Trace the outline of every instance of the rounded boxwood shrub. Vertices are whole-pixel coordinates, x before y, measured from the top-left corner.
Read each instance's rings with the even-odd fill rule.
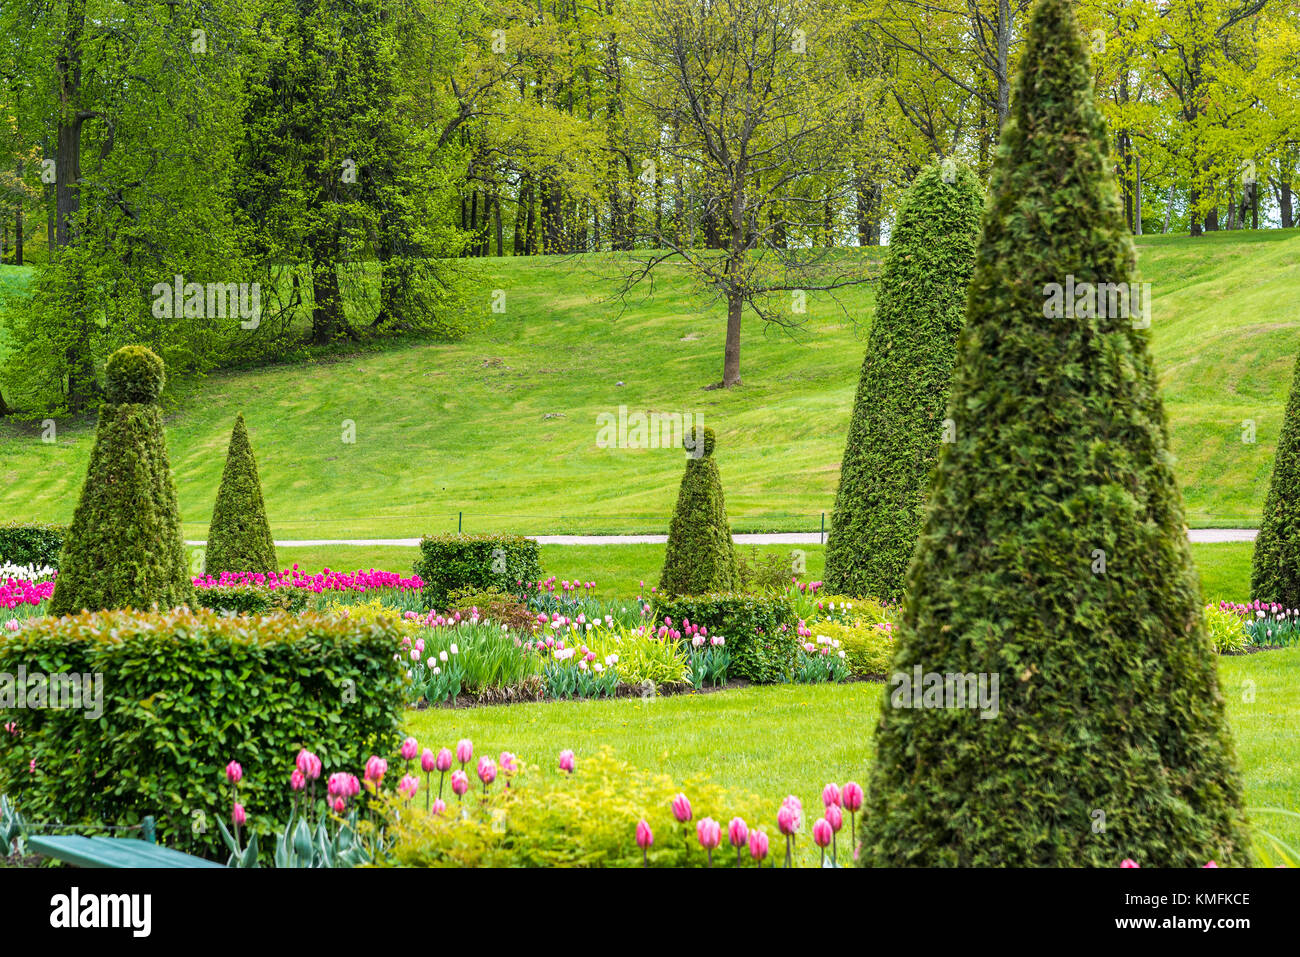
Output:
[[[266,514],[257,466],[241,412],[237,417],[231,437],[204,553],[204,572],[216,578],[224,572],[251,572],[272,573],[278,571],[275,548]]]
[[[193,593],[157,395],[163,380],[161,360],[142,347],[123,347],[108,362],[111,400],[100,408],[97,432],[82,490],[59,562],[59,573],[50,605],[50,614],[57,616],[88,610],[124,608],[147,609],[156,604],[163,610],[192,601]]]
[[[447,610],[452,591],[465,588],[485,589],[494,587],[516,596],[542,578],[538,542],[523,536],[500,534],[446,534],[424,537],[420,542],[421,556],[415,564],[415,571],[424,582],[423,599],[432,608]]]
[[[1300,607],[1300,360],[1297,360],[1290,393],[1276,450],[1271,478],[1253,554],[1251,584],[1251,597],[1264,602],[1281,604],[1288,608]]]
[[[64,524],[7,522],[0,524],[0,564],[8,563],[19,566],[47,566],[57,570],[61,551],[69,528]]]
[[[909,572],[896,652],[876,736],[860,862],[874,866],[1116,866],[1127,857],[1145,866],[1243,865],[1249,860],[1242,794],[1168,446],[1167,432],[1145,329],[1123,314],[1060,316],[1044,305],[1052,283],[1129,283],[1135,262],[1111,170],[1104,123],[1094,101],[1089,61],[1068,0],[1039,0],[1029,23],[1011,118],[1004,126],[952,389],[955,442],[941,447],[923,530]],[[995,717],[949,696],[945,686],[966,675],[998,680]],[[919,670],[928,693],[918,702],[904,683]]]
[[[659,588],[670,594],[700,594],[712,591],[728,591],[737,586],[738,570],[718,467],[713,455],[716,443],[713,429],[705,428],[701,443],[693,431],[686,436],[688,458],[671,522]]]
[[[855,400],[826,547],[825,580],[829,589],[846,594],[894,599],[901,597],[904,577],[922,521],[927,487],[940,445],[958,336],[964,323],[967,287],[974,264],[984,200],[979,180],[966,165],[935,165],[922,171],[906,195],[892,233]]]
[[[709,593],[691,596],[662,595],[657,597],[652,616],[657,625],[669,617],[677,628],[684,621],[706,628],[710,635],[721,635],[725,640],[731,656],[730,675],[757,683],[767,684],[787,681],[798,651],[797,618],[789,600],[781,595]]]

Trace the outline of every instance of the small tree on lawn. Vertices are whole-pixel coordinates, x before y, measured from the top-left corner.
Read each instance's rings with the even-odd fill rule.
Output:
[[[840,471],[840,481],[826,547],[825,581],[831,593],[894,599],[901,597],[904,575],[920,530],[929,478],[938,454],[959,333],[964,323],[967,289],[978,243],[984,196],[978,180],[968,168],[948,161],[924,169],[908,191],[892,233]]]
[[[1271,480],[1253,555],[1251,589],[1251,598],[1267,602],[1277,602],[1289,608],[1300,607],[1300,359],[1294,373],[1289,398],[1276,451]]]
[[[101,407],[96,437],[80,499],[63,549],[49,613],[56,616],[90,610],[126,608],[147,609],[156,603],[162,610],[190,602],[193,595],[159,404],[165,378],[162,360],[146,347],[126,346],[113,354],[106,365],[107,402]]]
[[[704,428],[702,441],[698,431],[686,434],[686,445],[689,456],[671,523],[659,588],[667,594],[700,594],[734,589],[737,577],[737,566],[718,467],[714,458],[715,436],[712,429]]]
[[[877,731],[861,860],[866,865],[1117,866],[1126,857],[1145,865],[1181,867],[1248,863],[1241,789],[1187,538],[1146,331],[1122,309],[1099,309],[1096,296],[1070,317],[1044,305],[1059,283],[1128,283],[1136,257],[1126,231],[1084,47],[1068,0],[1040,0],[1030,23],[1011,116],[1002,133],[949,404],[955,441],[942,444],[927,516],[910,569],[894,667]]]
[[[241,412],[235,422],[209,531],[205,552],[205,572],[216,577],[223,572],[255,572],[270,573],[278,570],[274,544],[266,514],[255,457],[249,441],[244,419]]]

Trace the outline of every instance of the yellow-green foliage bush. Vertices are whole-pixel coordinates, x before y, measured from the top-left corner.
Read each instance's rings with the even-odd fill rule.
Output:
[[[669,776],[641,769],[614,758],[606,747],[592,757],[578,756],[573,774],[523,765],[507,789],[496,783],[485,798],[481,788],[471,790],[462,804],[453,797],[442,816],[425,813],[422,798],[409,805],[396,804],[391,808],[392,864],[414,867],[640,867],[644,859],[635,839],[638,820],[648,821],[655,839],[648,853],[648,864],[657,867],[705,866],[707,856],[696,837],[696,822],[710,816],[722,826],[722,844],[712,852],[714,866],[736,866],[736,853],[727,840],[728,821],[737,816],[767,832],[771,848],[765,866],[782,863],[786,845],[775,824],[776,799],[765,804],[758,796],[724,790],[706,779],[677,784]],[[671,802],[680,791],[690,799],[692,820],[683,826],[672,817]],[[815,864],[806,821],[795,851]],[[742,857],[744,866],[756,866],[746,847]]]
[[[849,625],[832,622],[820,622],[810,626],[814,636],[825,636],[839,641],[852,674],[856,677],[884,675],[890,673],[894,650],[894,633],[892,624],[886,621],[878,623],[864,623]]]
[[[649,681],[658,687],[681,685],[688,683],[688,667],[686,650],[683,644],[670,638],[660,640],[653,631],[643,634],[639,628],[620,627],[616,628],[596,628],[589,632],[585,643],[603,660],[611,653],[619,655],[616,668],[620,683],[638,685]]]
[[[1237,612],[1220,609],[1217,605],[1206,605],[1205,610],[1205,621],[1215,652],[1220,654],[1243,651],[1249,642],[1244,621]]]

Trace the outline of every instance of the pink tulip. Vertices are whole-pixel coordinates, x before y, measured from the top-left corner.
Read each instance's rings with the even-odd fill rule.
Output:
[[[738,848],[742,847],[747,843],[748,835],[748,829],[745,821],[742,818],[734,817],[729,824],[728,832],[729,840],[732,846]]]
[[[721,831],[719,823],[710,817],[706,817],[697,822],[697,837],[701,845],[705,848],[708,855],[708,863],[710,867],[712,850],[719,846],[721,839]]]
[[[444,773],[450,769],[452,764],[452,753],[448,748],[443,748],[438,752],[435,766],[438,771]]]
[[[685,823],[691,820],[692,815],[692,811],[690,803],[687,797],[680,792],[671,803],[671,810],[677,820],[681,823]]]
[[[756,829],[749,832],[749,848],[751,857],[761,863],[766,858],[769,848],[769,842],[766,833]]]
[[[431,749],[425,748],[421,755],[421,768],[427,774],[431,773],[436,767],[436,759],[434,754]]]
[[[366,782],[373,782],[376,786],[380,783],[388,768],[387,761],[377,756],[372,755],[366,762],[364,774]]]
[[[452,773],[451,780],[452,790],[458,797],[462,797],[469,790],[469,780],[467,774],[462,770],[458,769]]]
[[[864,794],[861,786],[854,782],[850,781],[845,784],[841,792],[841,796],[843,807],[851,813],[858,811],[862,806]]]
[[[479,760],[477,770],[478,776],[483,783],[485,790],[495,779],[497,775],[497,766],[488,756],[482,756]]]
[[[559,765],[561,770],[567,772],[572,773],[575,765],[574,751],[565,749],[561,752],[559,758]]]
[[[246,814],[245,809],[241,804],[236,802],[233,806],[232,815],[233,823],[237,826],[243,826],[246,821]]]
[[[517,763],[515,755],[504,750],[499,757],[499,764],[502,771],[508,775],[517,774]]]
[[[1209,860],[1204,866],[1203,864],[1203,868],[1218,868],[1219,865],[1213,860]]]
[[[305,749],[301,749],[296,759],[296,766],[306,780],[315,780],[319,778],[322,772],[322,763],[320,758]]]
[[[841,829],[843,824],[843,814],[841,808],[837,805],[831,805],[826,808],[825,814],[825,818],[834,832],[838,833]]]
[[[346,802],[343,796],[339,796],[334,799],[333,806],[333,810],[338,814],[344,813],[346,806]]]
[[[237,785],[243,776],[242,766],[236,761],[230,761],[225,770],[226,776],[232,785]]]
[[[306,779],[301,771],[296,769],[291,773],[290,782],[292,790],[300,791],[306,788]]]
[[[1126,858],[1121,862],[1120,867],[1123,868],[1138,868],[1141,866],[1136,861],[1130,858]]]
[[[473,753],[472,742],[468,739],[461,739],[456,746],[456,758],[461,764],[463,768],[472,759]]]
[[[432,813],[436,815],[441,815],[446,809],[446,804],[441,798],[434,800],[432,807]]]
[[[654,838],[653,833],[648,823],[642,818],[638,823],[636,829],[636,842],[643,854],[643,867],[648,867],[648,849],[653,844]]]
[[[828,783],[823,790],[822,795],[823,802],[826,807],[837,806],[841,806],[842,796],[841,790],[835,783]]]
[[[417,793],[419,786],[418,779],[407,773],[399,782],[397,789],[398,794],[409,800]]]
[[[786,805],[782,805],[778,812],[777,820],[779,828],[782,834],[789,836],[794,834],[798,827],[798,815],[792,808]]]
[[[410,761],[414,759],[419,750],[417,740],[413,737],[407,737],[402,743],[400,751],[401,757],[406,761]]]

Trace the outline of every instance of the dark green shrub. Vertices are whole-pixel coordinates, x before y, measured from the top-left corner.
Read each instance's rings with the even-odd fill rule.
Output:
[[[786,680],[798,648],[797,621],[789,601],[778,595],[712,593],[698,596],[663,596],[657,599],[653,612],[656,625],[669,616],[677,627],[685,620],[708,629],[709,635],[723,635],[731,652],[730,675],[759,683],[774,683]]]
[[[715,438],[713,430],[705,428],[702,448],[692,431],[685,438],[688,457],[670,527],[659,588],[671,594],[700,594],[711,591],[729,591],[737,586],[737,565],[718,467],[714,458]]]
[[[1297,360],[1290,395],[1277,445],[1270,484],[1253,553],[1250,597],[1265,602],[1281,604],[1288,608],[1300,607],[1300,476],[1300,360]]]
[[[307,589],[280,586],[273,588],[251,584],[235,584],[195,589],[195,606],[227,614],[254,616],[281,611],[291,614],[298,614],[307,609],[311,599],[316,596]]]
[[[497,534],[479,535],[447,534],[422,538],[421,555],[415,566],[415,571],[424,582],[423,598],[432,607],[445,610],[450,591],[466,587],[481,588],[495,587],[512,594],[522,594],[523,587],[542,578],[538,545],[534,540],[520,536]]]
[[[142,347],[123,347],[108,362],[109,401],[100,408],[97,432],[81,494],[59,561],[59,573],[49,611],[56,616],[82,611],[119,608],[170,608],[192,601],[193,591],[157,396],[163,380],[162,362]]]
[[[56,524],[8,522],[0,525],[0,564],[9,563],[20,566],[32,565],[58,568],[60,554],[69,526]]]
[[[1105,126],[1093,98],[1090,64],[1068,0],[1039,0],[1028,27],[1011,116],[1003,129],[950,400],[955,442],[942,445],[924,526],[909,572],[892,676],[876,734],[861,859],[865,865],[1114,866],[1127,857],[1144,866],[1242,865],[1249,861],[1242,792],[1190,553],[1146,331],[1120,310],[1083,309],[1073,319],[1049,306],[1053,283],[1129,283],[1135,260],[1114,183]],[[916,707],[901,680],[918,668],[923,674],[998,676],[997,716],[964,706]]]
[[[941,441],[958,336],[964,323],[967,287],[974,264],[984,200],[979,180],[965,165],[931,165],[916,178],[903,201],[889,244],[840,471],[840,480],[826,546],[825,581],[829,589],[844,594],[896,599],[902,596],[903,580],[923,518],[926,492]]]
[[[205,548],[204,559],[204,572],[218,579],[223,572],[259,572],[268,574],[278,571],[275,548],[266,514],[256,462],[248,437],[243,416],[240,412],[235,422]]]
[[[365,623],[330,617],[277,615],[255,620],[179,610],[163,614],[121,611],[36,620],[0,644],[0,674],[102,675],[102,717],[89,721],[86,710],[28,709],[0,711],[0,723],[17,722],[18,735],[0,734],[0,789],[34,822],[134,824],[150,813],[156,817],[161,842],[224,861],[216,821],[229,821],[232,797],[222,769],[236,759],[246,772],[238,790],[251,824],[264,832],[288,818],[292,793],[286,782],[299,748],[307,747],[321,758],[326,770],[316,792],[322,796],[327,775],[340,769],[359,774],[369,754],[389,755],[398,739],[403,699],[404,666],[392,657],[401,640],[393,622]]]

